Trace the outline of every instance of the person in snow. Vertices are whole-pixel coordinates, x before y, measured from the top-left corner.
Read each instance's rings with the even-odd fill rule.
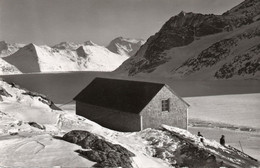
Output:
[[[223,134],[220,139],[220,144],[224,146],[225,146],[225,136]]]
[[[197,136],[200,137],[200,140],[203,144],[204,140],[202,134],[199,132],[198,132]]]

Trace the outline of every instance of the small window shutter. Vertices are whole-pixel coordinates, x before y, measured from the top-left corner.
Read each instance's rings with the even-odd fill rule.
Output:
[[[170,98],[167,100],[168,104],[168,110],[170,113]]]

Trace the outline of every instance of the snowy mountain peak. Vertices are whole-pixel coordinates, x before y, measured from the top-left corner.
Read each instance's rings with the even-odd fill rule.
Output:
[[[26,48],[36,49],[36,45],[34,43],[30,43],[27,45],[23,47]]]
[[[119,37],[118,37],[111,41],[112,42],[122,42],[137,43],[142,43],[142,45],[145,41],[142,39],[127,38],[125,38],[121,36]]]
[[[8,48],[8,44],[4,41],[0,41],[0,52],[1,54],[2,50],[7,50]]]
[[[14,44],[10,44],[5,41],[0,41],[0,57],[5,57],[10,55],[17,51],[18,49],[24,46],[23,44],[19,44],[15,43]]]
[[[248,17],[254,17],[260,14],[259,7],[260,9],[260,1],[258,0],[246,0],[244,1],[238,5],[224,13],[223,15],[235,15],[241,17],[241,16]]]
[[[0,47],[3,46],[7,46],[7,45],[6,41],[0,41]]]
[[[91,46],[98,45],[93,42],[89,40],[85,42],[84,41],[84,46],[88,45]]]
[[[118,54],[123,55],[130,57],[134,55],[144,43],[145,41],[141,39],[136,39],[128,38],[118,37],[116,38],[110,42],[110,43],[107,47],[109,50],[113,52]]]
[[[21,54],[23,52],[29,52],[37,54],[37,49],[40,48],[36,45],[32,43],[29,43],[29,44],[25,46],[19,50],[18,49],[18,53],[20,50]]]
[[[57,44],[51,47],[54,48],[64,50],[76,50],[79,46],[80,45],[73,42],[62,42],[58,44]]]
[[[83,59],[86,59],[85,67],[86,65],[89,70],[91,70],[110,71],[115,70],[118,66],[122,64],[122,62],[126,60],[128,58],[125,56],[119,55],[114,53],[110,51],[106,48],[101,46],[95,45],[86,45],[84,46],[80,46],[76,51],[78,56]]]
[[[38,55],[39,49],[39,47],[32,43],[29,44],[18,50],[18,51],[11,55],[7,57],[4,57],[3,59],[10,64],[15,66],[17,68],[22,72],[25,73],[36,72],[40,72],[40,68],[38,63],[39,59]]]

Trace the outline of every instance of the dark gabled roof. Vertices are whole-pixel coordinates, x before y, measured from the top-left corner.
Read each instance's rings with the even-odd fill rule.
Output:
[[[99,106],[116,110],[128,112],[135,113],[137,114],[141,112],[143,108],[147,105],[158,92],[165,86],[174,94],[188,106],[190,105],[184,101],[181,97],[177,96],[175,92],[172,91],[170,87],[164,84],[160,83],[156,83],[139,81],[123,80],[119,79],[99,78],[95,78],[92,82],[75,97],[74,100],[78,101],[97,106]]]
[[[92,82],[75,97],[74,100],[82,102],[93,105],[104,107],[121,111],[129,112],[134,113],[140,113],[141,111],[151,100],[160,90],[164,85],[160,83],[155,83],[135,81],[125,80],[114,79],[102,78],[95,78]]]

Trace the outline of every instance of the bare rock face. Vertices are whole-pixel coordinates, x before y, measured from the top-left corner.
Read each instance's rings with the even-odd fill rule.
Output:
[[[120,145],[116,144],[113,144],[87,131],[78,130],[74,130],[69,132],[62,137],[63,140],[80,145],[83,149],[88,149],[87,151],[83,150],[80,149],[75,151],[76,152],[83,156],[92,161],[96,162],[98,163],[94,166],[97,167],[122,167],[129,168],[133,166],[131,164],[132,162],[130,158],[136,155],[126,149]]]
[[[235,75],[250,75],[254,76],[257,72],[258,71],[260,71],[260,56],[259,58],[260,52],[260,44],[259,44],[252,48],[251,48],[246,52],[233,58],[230,62],[226,63],[215,73],[215,77],[218,79],[226,79],[231,78]]]
[[[80,46],[80,47],[76,49],[77,54],[79,57],[86,58],[88,57],[88,55],[85,51],[83,47],[84,46]]]

